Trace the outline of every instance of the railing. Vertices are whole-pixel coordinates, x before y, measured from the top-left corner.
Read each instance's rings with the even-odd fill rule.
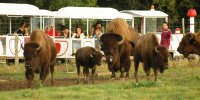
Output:
[[[88,39],[76,39],[58,38],[53,38],[57,49],[57,58],[73,58],[72,53],[76,52],[77,49],[82,47],[89,46],[98,48],[97,45],[94,44],[98,42],[98,40],[96,39],[92,39],[94,38]],[[18,43],[16,44],[15,37],[17,37],[15,36],[0,36],[0,59],[15,59],[16,54],[18,55],[19,59],[23,59],[23,50],[21,46],[21,44],[23,45],[27,42],[29,41],[29,36],[17,36],[18,37],[17,40]],[[18,47],[16,52],[16,45],[19,46]]]

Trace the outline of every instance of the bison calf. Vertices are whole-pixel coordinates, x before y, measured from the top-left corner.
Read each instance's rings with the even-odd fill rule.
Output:
[[[78,49],[75,55],[77,69],[78,79],[78,84],[80,81],[80,66],[83,66],[83,70],[84,80],[87,84],[89,79],[89,78],[88,74],[89,76],[89,68],[93,69],[92,70],[92,81],[94,84],[95,78],[96,77],[94,77],[96,69],[96,65],[100,66],[101,64],[101,60],[103,56],[101,52],[100,54],[100,52],[95,50],[94,48],[90,47],[85,47]]]
[[[134,77],[135,75],[136,82],[138,82],[138,74],[137,76],[138,70],[139,62],[143,62],[144,71],[146,72],[147,78],[149,81],[150,69],[151,68],[153,68],[155,76],[155,80],[156,82],[157,78],[158,71],[159,69],[162,74],[164,71],[165,68],[166,70],[168,63],[168,49],[167,51],[166,47],[162,46],[159,45],[156,35],[152,33],[148,33],[144,35],[137,41],[137,42],[135,46],[134,58],[135,70]]]

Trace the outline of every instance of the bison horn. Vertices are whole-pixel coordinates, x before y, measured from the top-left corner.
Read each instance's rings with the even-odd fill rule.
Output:
[[[191,33],[190,32],[191,35],[190,40],[193,40],[194,38],[193,34]]]
[[[120,39],[117,43],[119,45],[121,45],[124,41],[124,37],[122,35]]]
[[[39,46],[35,49],[38,51],[40,51],[41,50],[41,46]]]
[[[95,54],[90,54],[90,57],[93,58],[94,56],[93,55]]]
[[[112,63],[113,59],[111,58],[110,57],[109,62]]]
[[[21,47],[24,51],[24,47],[22,42],[21,45]]]
[[[155,52],[158,53],[159,51],[158,52],[158,47],[155,47]]]

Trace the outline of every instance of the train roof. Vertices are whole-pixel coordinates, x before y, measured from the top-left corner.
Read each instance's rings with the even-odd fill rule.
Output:
[[[8,3],[0,3],[0,15],[15,16],[53,16],[53,13],[51,11],[45,10],[41,10],[37,7],[33,5],[28,4],[24,4]]]
[[[59,17],[74,18],[79,18],[94,19],[113,19],[118,17],[126,19],[131,19],[132,17],[131,15],[127,14],[121,13],[117,10],[113,8],[108,8],[104,7],[106,8],[100,7],[64,7],[60,9],[59,10],[54,12],[55,13],[55,17]]]
[[[119,12],[124,13],[126,13],[132,15],[134,17],[139,17],[154,18],[163,18],[168,17],[168,14],[165,13],[161,11],[153,10],[124,10]]]

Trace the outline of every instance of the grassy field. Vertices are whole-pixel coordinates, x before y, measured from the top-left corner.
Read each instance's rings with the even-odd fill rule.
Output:
[[[0,91],[0,100],[36,100],[34,99],[43,100],[58,100],[62,99],[69,100],[116,100],[125,100],[129,99],[134,100],[199,100],[200,96],[200,67],[198,62],[193,61],[181,60],[177,61],[170,61],[170,68],[163,73],[165,74],[158,74],[158,82],[153,82],[154,76],[152,72],[151,79],[152,81],[147,81],[144,71],[141,66],[139,72],[140,82],[136,83],[133,77],[133,65],[131,71],[131,80],[110,80],[110,73],[107,74],[108,71],[105,63],[102,67],[98,67],[97,71],[99,74],[96,84],[81,84],[50,86],[42,86],[41,84],[37,84],[34,88],[30,89],[20,89],[9,91]],[[12,66],[0,65],[0,79],[4,80],[15,81],[25,81],[24,74],[24,67],[22,63],[21,65],[17,66]],[[76,79],[76,73],[71,73],[73,72],[67,73],[66,71],[67,69],[65,65],[56,65],[55,79],[60,79],[71,78]],[[77,70],[73,64],[69,66],[69,70],[74,72]],[[39,81],[37,76],[36,76],[34,80]],[[50,78],[48,75],[48,79]]]

